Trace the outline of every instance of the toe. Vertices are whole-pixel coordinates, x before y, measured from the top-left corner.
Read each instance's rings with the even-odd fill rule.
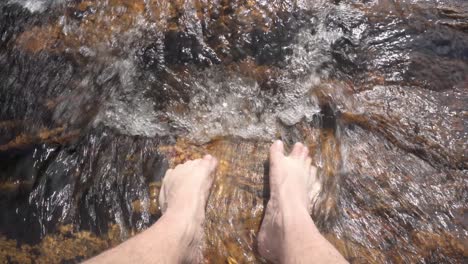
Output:
[[[216,168],[218,163],[217,159],[212,156],[208,154],[209,155],[205,155],[202,160],[206,165],[209,171],[209,173],[212,173]]]
[[[302,157],[305,161],[306,160],[309,154],[309,151],[307,147],[305,146],[304,145],[301,151],[301,159]]]
[[[200,165],[201,163],[203,167],[204,165],[206,168],[210,168],[211,167],[210,163],[211,164],[213,157],[210,155],[209,154],[205,155],[200,161]]]
[[[205,162],[206,162],[203,158],[201,159],[196,159],[189,161],[186,163],[188,167],[193,167],[191,168],[197,167]]]
[[[311,166],[310,171],[310,176],[313,181],[316,181],[317,179],[317,168],[315,166]]]
[[[167,208],[166,197],[166,187],[163,181],[161,188],[161,189],[159,193],[159,206],[162,213],[166,213],[165,212]]]
[[[293,149],[290,154],[290,157],[299,158],[302,156],[302,152],[304,147],[302,143],[296,142],[293,148]]]
[[[284,158],[284,146],[282,141],[280,140],[278,140],[274,142],[270,148],[270,162],[273,163],[277,162],[282,158]]]
[[[218,161],[217,159],[213,157],[211,160],[210,165],[210,173],[214,172],[216,168],[218,165]]]
[[[182,167],[189,166],[193,164],[194,164],[194,162],[198,161],[196,160],[188,160],[183,163],[178,165],[177,165],[175,169],[179,168],[177,167]]]
[[[168,169],[165,174],[164,179],[166,177],[173,172],[173,169]]]

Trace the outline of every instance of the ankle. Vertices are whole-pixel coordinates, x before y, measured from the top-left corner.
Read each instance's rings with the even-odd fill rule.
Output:
[[[204,205],[206,202],[199,201],[195,199],[196,200],[187,201],[183,200],[173,201],[172,205],[168,206],[166,211],[164,215],[168,214],[178,219],[187,220],[191,223],[197,223],[201,224],[204,220],[205,216],[205,210]]]
[[[279,210],[283,211],[300,212],[308,212],[308,207],[307,200],[305,196],[291,190],[284,189],[278,192],[272,192],[270,200],[274,201],[277,205]]]
[[[310,217],[307,209],[307,205],[298,196],[292,195],[289,196],[272,194],[269,201],[267,206],[267,210],[275,213],[275,215],[281,219],[281,222],[289,222],[289,220],[305,216]]]
[[[177,258],[166,262],[168,263],[198,263],[199,251],[203,242],[203,219],[193,219],[186,213],[180,210],[168,209],[160,219],[152,226],[150,228],[147,233],[151,237],[160,236],[161,233],[165,234],[164,245],[158,245],[164,247],[167,252],[168,256]]]
[[[195,239],[199,233],[203,231],[204,213],[203,215],[199,214],[190,213],[186,211],[182,210],[176,210],[172,208],[168,208],[168,209],[161,218],[155,226],[160,222],[164,223],[165,222],[170,224],[173,228],[174,235],[183,241],[191,241]]]

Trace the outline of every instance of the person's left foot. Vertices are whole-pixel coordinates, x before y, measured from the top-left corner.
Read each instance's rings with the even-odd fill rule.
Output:
[[[213,182],[212,174],[216,168],[218,163],[216,159],[210,155],[206,155],[203,159],[191,160],[177,166],[173,169],[168,170],[164,178],[159,197],[159,203],[163,214],[171,213],[180,218],[186,219],[189,226],[186,227],[186,237],[191,243],[189,255],[190,262],[200,262],[201,252],[200,248],[203,240],[203,224],[205,217],[205,209],[210,189]]]
[[[189,214],[188,217],[197,217],[204,216],[204,212],[206,203],[213,180],[211,176],[217,165],[217,159],[207,154],[203,159],[191,160],[177,166],[173,169],[169,169],[166,173],[164,178],[159,197],[159,202],[163,213],[169,210],[173,210]]]

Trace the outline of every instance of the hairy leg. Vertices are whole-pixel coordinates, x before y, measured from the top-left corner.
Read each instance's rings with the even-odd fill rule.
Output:
[[[277,141],[270,147],[270,199],[267,205],[265,216],[262,223],[258,238],[258,243],[260,254],[267,259],[275,263],[346,263],[345,259],[338,252],[319,232],[308,212],[312,198],[318,194],[319,186],[316,177],[316,168],[311,165],[311,159],[308,155],[308,148],[297,142],[289,156],[284,156],[283,142]]]
[[[140,234],[88,261],[90,263],[179,263],[183,262],[196,263],[201,262],[201,248],[203,237],[203,225],[205,214],[205,207],[213,179],[211,175],[217,166],[217,160],[209,155],[202,159],[192,160],[167,171],[163,183],[159,199],[164,215],[152,226]]]

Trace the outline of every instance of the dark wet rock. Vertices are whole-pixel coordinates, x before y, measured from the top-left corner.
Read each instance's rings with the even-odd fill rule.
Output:
[[[399,88],[395,87],[377,87],[372,90],[359,94],[357,103],[361,110],[366,109],[363,115],[368,117],[368,122],[360,123],[370,129],[374,129],[386,135],[390,141],[411,153],[429,162],[435,167],[445,167],[463,170],[467,168],[468,162],[465,151],[466,145],[466,122],[462,116],[460,107],[468,99],[466,91],[456,91],[443,93],[427,92],[414,87]],[[434,129],[434,127],[449,127],[452,129]]]
[[[12,6],[5,6],[1,5],[2,11],[0,16],[1,26],[0,31],[1,35],[0,40],[0,48],[5,48],[7,43],[19,33],[22,31],[22,24],[25,24],[24,20],[28,20],[30,13],[22,8],[16,5]]]
[[[38,146],[31,144],[26,148],[10,157],[6,156],[8,152],[2,151],[4,161],[8,160],[10,164],[2,163],[7,166],[2,173],[1,180],[7,183],[11,181],[28,182],[32,183],[29,190],[19,185],[15,188],[10,189],[9,199],[1,199],[5,209],[12,212],[6,214],[2,220],[2,234],[30,243],[42,237],[47,233],[54,231],[57,224],[72,224],[84,229],[92,231],[97,234],[107,233],[108,224],[118,215],[124,226],[138,226],[142,228],[148,225],[150,220],[149,215],[144,213],[136,217],[132,217],[132,201],[148,199],[146,188],[142,186],[154,181],[161,181],[161,175],[157,171],[165,169],[163,161],[158,157],[156,149],[159,140],[145,139],[136,139],[124,136],[115,141],[113,131],[98,130],[77,140],[70,142],[63,142],[57,146],[53,144],[46,144]],[[18,226],[29,225],[28,232],[23,234],[14,233]],[[114,159],[124,167],[106,168],[106,164]],[[34,205],[28,203],[28,197],[39,202]],[[120,199],[129,200],[123,204],[112,202]],[[139,193],[128,192],[137,189],[143,190]],[[30,171],[22,171],[17,168],[29,168]],[[17,215],[13,211],[19,209],[21,214]],[[133,160],[137,163],[124,162]],[[146,151],[149,147],[153,151]],[[78,172],[80,177],[76,177]]]
[[[28,126],[23,126],[24,132],[31,133],[40,129],[61,126],[66,126],[71,129],[86,126],[95,114],[96,108],[96,103],[100,98],[98,89],[91,89],[89,81],[81,79],[86,70],[77,70],[75,63],[72,59],[43,52],[31,56],[19,51],[14,50],[8,53],[0,53],[0,75],[4,80],[0,85],[0,91],[2,95],[0,99],[0,119],[5,120],[22,120],[24,125],[29,122]],[[82,89],[89,89],[89,93],[82,93]]]
[[[169,64],[180,64],[193,63],[208,66],[214,64],[219,64],[221,61],[213,50],[209,47],[200,42],[197,38],[197,36],[189,33],[169,31],[165,34],[164,43],[165,50],[164,53],[165,62]]]
[[[342,220],[335,228],[342,235],[343,239],[352,241],[358,244],[374,244],[373,249],[383,253],[389,261],[394,262],[402,261],[407,262],[420,261],[452,262],[462,263],[464,256],[463,242],[464,232],[456,225],[451,225],[453,216],[457,215],[466,200],[466,172],[449,170],[442,172],[417,156],[405,153],[390,142],[377,135],[370,136],[359,128],[345,131],[342,142],[353,155],[346,160],[348,171],[342,178],[340,197]],[[363,225],[368,228],[365,232],[359,231]],[[381,262],[376,257],[370,262]],[[367,143],[362,142],[363,137],[367,138]],[[430,237],[436,240],[432,242]]]
[[[363,71],[361,68],[363,64],[362,62],[358,61],[358,56],[356,52],[357,45],[353,43],[350,39],[343,37],[338,40],[331,46],[332,50],[332,55],[335,62],[335,74],[337,75],[341,74],[341,76],[350,76],[354,75]]]
[[[360,17],[352,23],[330,17],[328,25],[340,27],[344,32],[348,32],[348,39],[342,39],[334,44],[334,54],[338,67],[343,67],[344,72],[354,77],[359,76],[356,80],[366,80],[363,84],[358,81],[359,85],[367,87],[369,79],[375,84],[413,84],[433,91],[443,91],[456,87],[460,88],[466,86],[466,76],[468,76],[468,66],[466,57],[467,33],[463,28],[450,26],[462,23],[459,18],[464,16],[461,7],[450,9],[441,5],[408,3],[391,3],[387,1],[361,6],[365,13],[364,17]],[[384,80],[374,80],[376,72],[382,76]],[[360,28],[364,31],[357,38],[353,31],[360,32]],[[352,74],[347,67],[356,70]]]

